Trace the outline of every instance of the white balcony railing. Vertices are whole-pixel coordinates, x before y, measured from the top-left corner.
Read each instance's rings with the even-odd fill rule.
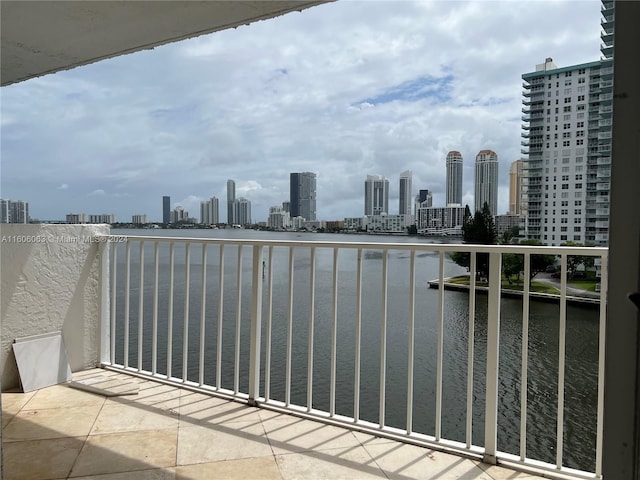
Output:
[[[110,305],[102,326],[102,365],[278,410],[412,443],[474,456],[490,463],[503,463],[523,469],[536,468],[577,478],[601,478],[603,387],[607,278],[607,248],[352,242],[263,241],[196,238],[130,236],[114,238],[104,246],[103,267],[110,267]],[[581,309],[576,313],[567,274],[575,256],[595,258],[603,274],[591,324]],[[539,255],[558,256],[560,268],[559,293],[552,304],[544,303],[533,293],[530,279]],[[523,258],[523,282],[520,299],[508,299],[501,283],[503,256],[515,254]],[[470,283],[466,292],[445,292],[445,278],[465,271],[448,259],[451,252],[469,253]],[[476,281],[476,273],[485,262],[489,268],[486,288]],[[576,410],[575,397],[596,399],[586,412]],[[586,345],[593,345],[592,369],[587,368]],[[586,417],[587,433],[574,425],[577,417]],[[577,332],[581,332],[577,351],[567,350]],[[556,332],[542,342],[538,333],[547,331]],[[570,458],[580,448],[584,463]],[[435,279],[438,290],[428,290],[427,281]],[[594,335],[583,337],[588,325]]]

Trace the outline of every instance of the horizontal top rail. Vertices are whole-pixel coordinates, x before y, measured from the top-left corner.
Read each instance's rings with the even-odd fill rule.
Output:
[[[155,241],[185,243],[204,243],[232,245],[287,247],[372,249],[381,250],[417,250],[438,252],[490,253],[495,252],[519,254],[523,253],[549,255],[560,255],[558,254],[589,256],[608,256],[608,247],[551,246],[539,245],[489,245],[454,243],[441,244],[437,243],[407,243],[349,242],[307,241],[272,240],[203,238],[199,237],[172,237],[133,235],[124,236],[130,240],[154,242]],[[123,235],[107,235],[100,238],[113,238],[122,239]]]

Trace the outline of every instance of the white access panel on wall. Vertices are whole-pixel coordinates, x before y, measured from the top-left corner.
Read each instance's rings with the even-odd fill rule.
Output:
[[[49,386],[70,381],[72,376],[62,337],[61,332],[53,333],[16,339],[13,348],[22,387],[24,392],[28,392]]]

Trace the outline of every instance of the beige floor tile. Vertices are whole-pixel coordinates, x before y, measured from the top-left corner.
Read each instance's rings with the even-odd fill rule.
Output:
[[[283,480],[324,480],[386,478],[384,474],[378,467],[363,447],[359,446],[346,451],[342,449],[317,452],[309,452],[285,454],[276,456],[276,460],[280,469]]]
[[[173,386],[166,385],[147,380],[138,380],[139,391],[137,395],[130,395],[115,397],[111,397],[107,400],[107,404],[114,403],[122,404],[127,402],[132,403],[132,402],[152,406],[158,409],[178,411],[180,403],[180,398],[182,390]]]
[[[15,414],[34,396],[36,392],[34,390],[33,392],[23,393],[2,393],[2,413]]]
[[[71,477],[93,475],[170,467],[175,466],[177,433],[177,429],[119,433],[103,435],[90,435],[72,470]]]
[[[42,480],[66,478],[70,471],[84,444],[84,438],[64,438],[60,439],[54,439],[3,443],[3,468],[4,478],[8,480]]]
[[[529,473],[517,472],[508,468],[485,464],[481,462],[476,462],[480,468],[490,476],[494,480],[544,480],[544,477],[534,475]]]
[[[94,425],[91,431],[91,435],[99,434],[147,430],[159,430],[177,428],[178,424],[178,414],[170,411],[167,411],[150,406],[133,404],[129,402],[125,402],[121,404],[113,402],[107,402],[100,412]]]
[[[18,413],[3,431],[3,441],[31,440],[66,437],[78,437],[88,435],[101,409],[100,404],[87,405],[70,408],[64,408],[33,410],[24,409]]]
[[[340,448],[346,449],[362,445],[350,430],[287,415],[283,415],[263,421],[265,431],[275,454],[281,454],[311,450],[322,450]]]
[[[23,408],[31,410],[38,410],[50,408],[73,407],[96,405],[102,405],[105,401],[105,397],[71,388],[66,385],[57,385],[38,390],[35,394]]]
[[[176,480],[176,475],[173,468],[165,468],[163,469],[137,470],[138,471],[116,473],[112,474],[94,475],[79,477],[73,477],[74,480]]]
[[[193,392],[184,392],[180,399],[180,408],[179,410],[181,418],[191,421],[195,424],[206,423],[220,424],[238,422],[252,422],[259,423],[261,419],[257,408],[250,407],[239,402],[231,401]]]
[[[192,426],[181,421],[179,430],[178,451],[177,461],[178,465],[185,465],[236,459],[269,456],[273,454],[261,424],[252,422],[244,423],[240,422],[224,425],[212,425]]]
[[[426,448],[411,445],[396,443],[398,444],[378,443],[372,442],[364,447],[391,479],[405,479],[428,480],[434,478],[441,480],[457,479],[464,480],[492,480],[490,476],[477,466],[476,462],[465,458],[431,450]]]
[[[235,480],[282,480],[277,464],[273,457],[262,457],[256,458],[243,459],[223,461],[193,465],[176,467],[176,480],[210,480],[214,479]]]

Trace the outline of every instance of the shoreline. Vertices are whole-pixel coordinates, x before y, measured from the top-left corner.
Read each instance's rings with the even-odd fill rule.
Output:
[[[592,297],[582,297],[571,295],[566,295],[566,302],[573,305],[582,306],[593,308],[599,307],[601,299]],[[561,295],[535,292],[529,292],[529,297],[533,300],[550,303],[559,303]],[[447,281],[448,279],[444,279],[443,285],[445,290],[468,292],[470,287],[466,285],[455,284]],[[501,296],[509,298],[519,298],[523,297],[524,293],[518,290],[504,289],[501,289]],[[476,292],[484,295],[488,294],[488,287],[480,286],[475,286]],[[439,280],[430,280],[428,283],[429,288],[435,289],[439,289]]]

